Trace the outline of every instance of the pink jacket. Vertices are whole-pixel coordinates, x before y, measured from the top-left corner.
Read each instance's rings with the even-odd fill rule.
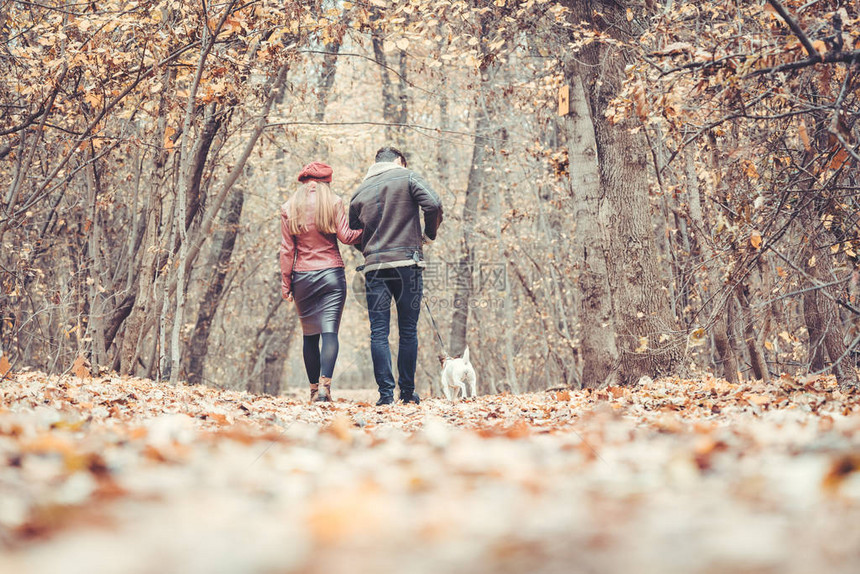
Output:
[[[289,222],[285,203],[281,209],[281,224],[282,238],[280,248],[280,261],[282,294],[285,298],[291,292],[291,271],[309,271],[330,268],[345,267],[339,251],[337,241],[350,245],[355,243],[361,238],[362,230],[353,230],[349,228],[348,219],[341,200],[338,200],[339,217],[336,233],[321,233],[316,228],[313,209],[307,209],[306,231],[298,235],[290,235]],[[315,192],[311,191],[308,196],[311,202],[315,202]]]

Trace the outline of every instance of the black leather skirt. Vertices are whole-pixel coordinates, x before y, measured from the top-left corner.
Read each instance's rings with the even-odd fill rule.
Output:
[[[292,276],[292,291],[302,326],[303,335],[313,335],[323,333],[337,333],[345,303],[347,287],[344,268],[338,267],[311,271],[293,271]]]

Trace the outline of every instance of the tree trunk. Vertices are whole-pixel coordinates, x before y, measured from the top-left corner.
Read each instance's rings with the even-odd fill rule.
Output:
[[[573,252],[579,271],[578,279],[580,294],[579,330],[582,365],[582,386],[590,388],[616,384],[617,369],[619,356],[615,341],[616,334],[602,237],[600,209],[603,199],[597,160],[597,151],[594,128],[581,78],[575,75],[571,80],[570,106],[571,112],[564,124],[567,131],[567,143],[571,192],[574,198],[574,211]]]
[[[450,146],[448,142],[441,137],[436,140],[436,167],[437,179],[442,190],[447,190],[449,185]],[[445,77],[443,76],[438,97],[439,103],[439,130],[448,130],[450,121],[448,105],[447,84]]]
[[[246,387],[249,392],[258,393],[266,393],[274,396],[280,393],[285,365],[292,339],[297,328],[298,320],[291,304],[287,316],[287,328],[282,323],[282,315],[279,311],[284,301],[280,295],[280,289],[277,290],[277,297],[273,297],[271,305],[262,325],[257,333],[251,350],[250,371],[246,379]]]
[[[634,383],[644,375],[655,377],[672,373],[682,364],[683,338],[677,336],[677,322],[671,311],[671,304],[665,278],[659,264],[648,187],[647,143],[641,132],[633,133],[639,123],[630,117],[613,124],[606,116],[609,104],[618,93],[625,78],[624,68],[630,59],[618,46],[607,43],[592,43],[571,64],[583,80],[593,122],[603,201],[600,220],[610,287],[620,361],[619,383]],[[629,26],[624,7],[618,3],[606,1],[580,3],[569,1],[574,21],[585,20],[593,22],[595,27],[621,40],[629,39]]]
[[[712,332],[718,357],[717,373],[731,383],[738,383],[738,362],[729,340],[726,306],[733,296],[721,279],[718,266],[719,262],[712,244],[712,238],[709,232],[711,226],[706,224],[701,203],[701,197],[697,174],[695,168],[694,153],[688,151],[686,161],[687,189],[691,221],[695,230],[694,241],[699,250],[700,259],[706,262],[708,301],[706,308],[709,315],[708,323],[712,326]]]
[[[204,124],[194,144],[189,170],[187,187],[186,214],[185,222],[186,230],[190,228],[193,221],[200,211],[204,199],[201,193],[201,182],[208,155],[216,135],[221,125],[221,119],[215,112],[215,103],[210,103],[205,107]]]
[[[457,356],[462,354],[467,344],[468,319],[473,289],[474,256],[472,250],[472,238],[484,176],[483,165],[487,154],[485,137],[489,129],[489,119],[483,109],[479,106],[475,130],[476,135],[473,147],[462,217],[462,230],[463,234],[460,258],[456,268],[455,279],[455,290],[449,347],[449,352]]]
[[[146,211],[143,215],[141,223],[144,229],[144,237],[142,245],[143,252],[137,284],[137,294],[127,320],[121,349],[120,368],[122,373],[133,375],[137,367],[144,328],[152,313],[151,299],[158,246],[158,236],[161,214],[161,182],[168,153],[162,146],[165,139],[167,98],[173,82],[174,72],[170,67],[165,73],[163,82],[165,87],[159,105],[157,128],[153,138],[157,150],[154,156]]]
[[[84,174],[89,192],[90,198],[89,205],[91,225],[88,244],[88,248],[91,265],[89,276],[91,281],[88,295],[89,305],[89,320],[87,326],[87,335],[91,341],[90,363],[93,374],[98,374],[100,366],[107,366],[104,322],[105,302],[102,293],[107,290],[101,285],[104,280],[103,267],[103,260],[101,252],[101,221],[98,205],[101,185],[96,170],[96,166],[94,162],[89,165]],[[91,147],[90,152],[90,161],[94,154]]]
[[[503,333],[505,366],[504,372],[508,389],[513,393],[519,393],[521,389],[517,375],[514,359],[516,355],[514,344],[514,339],[516,331],[516,322],[513,307],[509,277],[505,273],[502,277],[504,294],[503,315],[504,335]],[[499,261],[505,261],[506,246],[502,231],[501,193],[494,193],[492,199],[492,215],[495,222],[495,236]],[[486,287],[498,289],[499,285],[494,283]],[[484,286],[482,281],[480,286]]]
[[[825,324],[823,318],[823,314],[819,308],[819,299],[822,298],[818,290],[811,290],[803,293],[803,314],[808,336],[807,347],[807,361],[809,365],[809,370],[816,372],[824,370],[826,361],[826,352],[824,344]],[[811,270],[807,264],[807,273]]]
[[[847,352],[841,320],[835,299],[840,295],[832,285],[803,292],[804,317],[809,335],[808,347],[810,368],[814,373],[824,371],[829,363],[832,373],[843,388],[855,388],[858,382],[857,376],[846,359]],[[802,217],[808,240],[807,249],[804,250],[802,267],[809,279],[805,282],[819,285],[833,282],[835,278],[829,253],[826,248],[819,245],[820,230],[814,228],[820,217],[817,212],[807,213],[815,207],[809,205]]]
[[[213,273],[207,282],[207,289],[200,302],[195,326],[185,358],[185,372],[187,380],[190,384],[201,384],[203,369],[207,354],[212,321],[222,299],[225,280],[230,264],[239,228],[239,223],[244,202],[244,191],[238,186],[232,192],[229,206],[224,219],[224,228],[213,247],[210,265]]]
[[[645,375],[654,377],[673,373],[680,364],[682,352],[676,333],[677,327],[656,252],[648,191],[647,166],[642,138],[630,133],[627,121],[613,127],[604,116],[607,95],[598,99],[600,106],[592,110],[592,117],[597,117],[596,129],[601,180],[611,213],[603,218],[606,256],[610,285],[614,287],[613,303],[621,362],[620,381],[630,384]],[[623,77],[621,70],[616,69],[616,86]]]
[[[323,124],[325,117],[325,112],[328,102],[329,93],[334,83],[336,77],[338,58],[338,54],[341,46],[339,42],[334,42],[326,45],[326,53],[323,57],[323,62],[317,84],[317,100],[315,114],[315,121]],[[320,152],[320,139],[315,138],[312,145],[312,155],[315,159]],[[279,149],[279,153],[283,155],[283,151]],[[325,149],[324,154],[329,152]]]
[[[748,287],[743,283],[739,283],[736,287],[736,293],[742,315],[741,320],[743,325],[744,339],[750,358],[751,367],[756,378],[761,380],[765,383],[770,382],[770,376],[764,355],[763,346],[759,343],[754,326],[755,321],[749,300]]]
[[[395,123],[398,117],[398,98],[395,97],[393,84],[390,78],[386,55],[383,49],[383,39],[379,34],[373,33],[371,40],[374,57],[379,67],[381,83],[382,99],[382,111],[385,122],[390,123]],[[385,125],[385,139],[390,142],[394,140],[394,135],[399,133],[395,126]]]

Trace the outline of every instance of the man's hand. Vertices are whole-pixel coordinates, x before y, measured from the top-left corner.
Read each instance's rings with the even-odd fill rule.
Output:
[[[430,244],[433,240],[429,239],[426,234],[422,234],[422,245],[425,245]]]
[[[294,300],[293,294],[290,291],[289,293],[283,294],[283,298],[289,302],[293,302]]]

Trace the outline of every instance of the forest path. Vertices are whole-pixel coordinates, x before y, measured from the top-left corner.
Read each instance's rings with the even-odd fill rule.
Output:
[[[661,380],[636,388],[483,397],[454,404],[431,398],[419,405],[376,406],[347,400],[317,407],[289,397],[269,397],[119,377],[84,379],[27,373],[3,382],[0,390],[0,572],[28,573],[175,572],[187,573],[490,572],[860,572],[860,399],[843,395],[831,379],[779,379],[773,386],[733,385],[717,380]]]

